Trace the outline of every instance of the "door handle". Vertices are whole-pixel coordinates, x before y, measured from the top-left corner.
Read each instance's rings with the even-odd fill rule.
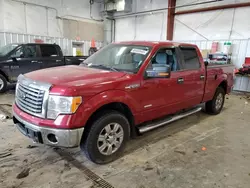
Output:
[[[181,84],[182,83],[184,82],[184,78],[178,78],[177,83]]]
[[[31,61],[31,63],[37,63],[39,61]]]
[[[56,62],[61,62],[63,60],[56,60]]]
[[[204,75],[200,75],[200,79],[203,80],[204,80],[205,76]]]

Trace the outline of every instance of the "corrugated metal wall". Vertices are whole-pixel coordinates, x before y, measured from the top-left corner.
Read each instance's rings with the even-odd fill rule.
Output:
[[[236,68],[240,68],[245,61],[245,57],[250,57],[250,39],[242,39],[238,40],[233,40],[229,41],[232,42],[232,62],[235,66]],[[219,51],[223,51],[223,48],[224,42],[228,42],[224,40],[208,41],[210,40],[201,40],[199,41],[179,41],[182,42],[196,44],[199,48],[201,50],[211,49],[213,41],[214,42],[218,42],[219,45],[218,50]]]
[[[250,92],[250,77],[248,76],[243,76],[237,75],[234,82],[234,88],[232,88],[236,91],[246,92]]]
[[[35,39],[40,39],[44,41],[44,43],[55,43],[61,46],[64,55],[73,55],[72,45],[74,43],[72,42],[83,43],[83,55],[88,55],[88,51],[91,45],[91,41],[80,41],[72,40],[65,38],[53,37],[45,36],[33,35],[21,34],[4,32],[0,32],[0,47],[11,43],[34,43],[35,41]],[[103,43],[101,42],[96,42],[96,45],[97,49],[101,48],[103,45]]]
[[[91,6],[91,16],[90,13],[90,4],[88,0],[28,0],[0,0],[0,31],[25,34],[31,34],[45,36],[58,37],[62,37],[72,39],[76,39],[76,37],[80,37],[83,40],[90,40],[94,38],[98,41],[103,41],[103,27],[102,22],[93,21],[92,17],[98,20],[102,19],[101,9],[102,3],[93,3]],[[60,19],[59,17],[64,17]]]

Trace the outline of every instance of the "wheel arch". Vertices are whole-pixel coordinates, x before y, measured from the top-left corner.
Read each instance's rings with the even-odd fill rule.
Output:
[[[112,111],[116,111],[124,115],[127,119],[130,125],[129,130],[130,137],[133,137],[138,134],[137,133],[135,126],[135,120],[132,111],[128,105],[122,102],[112,102],[105,104],[96,109],[90,116],[87,121],[84,127],[84,129],[85,129],[83,134],[82,139],[86,138],[91,126],[96,119],[102,115],[108,112]]]
[[[226,95],[227,92],[227,88],[228,84],[226,80],[224,80],[217,86],[223,88],[225,92]]]
[[[9,82],[9,79],[6,73],[0,69],[0,74],[4,76],[7,81]]]

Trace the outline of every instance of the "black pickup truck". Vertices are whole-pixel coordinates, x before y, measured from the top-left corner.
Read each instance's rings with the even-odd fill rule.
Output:
[[[4,46],[0,48],[0,93],[6,91],[8,82],[11,83],[15,83],[19,74],[22,74],[40,69],[68,65],[78,65],[85,60],[89,56],[64,56],[61,49],[59,45],[53,44],[46,44],[30,43],[25,44],[11,44]]]

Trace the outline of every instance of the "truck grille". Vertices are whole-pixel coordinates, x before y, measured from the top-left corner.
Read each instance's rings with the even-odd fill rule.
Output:
[[[28,86],[23,85],[19,83],[17,86],[16,93],[16,103],[20,109],[21,109],[26,112],[34,115],[37,114],[37,115],[42,113],[43,101],[44,96],[45,92],[46,91],[42,90]]]

